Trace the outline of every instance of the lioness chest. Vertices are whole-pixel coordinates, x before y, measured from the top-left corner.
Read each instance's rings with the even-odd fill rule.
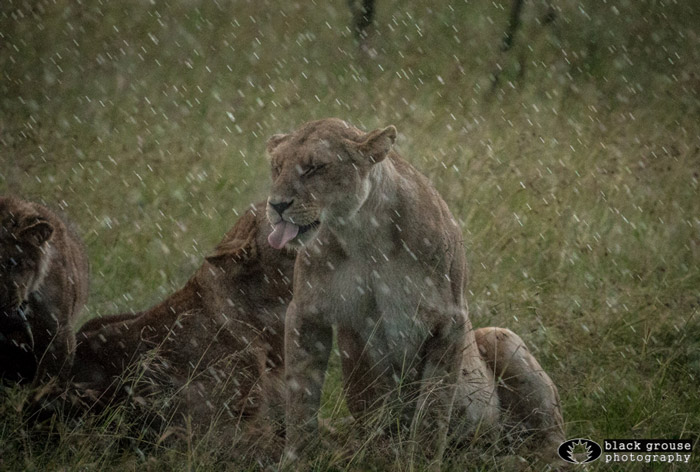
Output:
[[[420,359],[422,348],[433,333],[447,321],[443,314],[453,311],[453,307],[446,307],[448,284],[431,273],[418,269],[409,251],[393,251],[391,257],[368,252],[333,263],[325,262],[323,271],[311,271],[318,275],[309,279],[306,301],[326,318],[326,322],[356,333],[358,338],[363,340],[365,353],[369,355],[374,365],[389,368],[396,373],[416,365]],[[321,253],[316,261],[330,260]]]

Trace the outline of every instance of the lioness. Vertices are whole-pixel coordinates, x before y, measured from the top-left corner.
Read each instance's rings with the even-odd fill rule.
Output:
[[[56,377],[70,369],[75,343],[73,328],[74,322],[88,295],[88,262],[81,239],[62,219],[42,205],[10,196],[0,197],[0,378],[13,382],[26,383]]]
[[[423,447],[421,451],[439,465],[445,448],[456,393],[457,411],[452,426],[459,424],[461,434],[470,436],[495,429],[501,419],[495,375],[479,352],[463,295],[466,278],[466,265],[460,230],[444,202],[426,178],[392,150],[397,130],[392,126],[366,133],[336,118],[307,123],[293,133],[271,137],[267,145],[273,179],[266,213],[274,228],[267,241],[275,248],[300,247],[294,271],[294,294],[286,314],[285,339],[287,394],[287,453],[292,459],[317,433],[320,395],[332,341],[332,326],[336,324],[350,408],[356,415],[381,403],[397,408],[400,422]],[[529,394],[535,391],[548,413],[559,413],[555,389],[544,373],[542,388],[519,389]],[[526,371],[538,366],[531,355],[522,353],[517,362],[526,358],[531,365],[514,369]],[[494,346],[483,351],[495,358],[504,353]]]
[[[195,429],[206,432],[215,420],[236,423],[242,418],[260,414],[260,409],[276,402],[282,405],[283,339],[285,309],[291,297],[291,280],[295,254],[291,251],[275,251],[265,242],[271,229],[266,221],[264,201],[245,212],[185,285],[161,303],[141,313],[117,315],[90,320],[82,326],[77,336],[78,346],[72,374],[74,385],[105,402],[126,395],[121,386],[122,377],[138,363],[148,363],[147,376],[153,392],[166,391],[174,394],[175,412],[189,416]]]

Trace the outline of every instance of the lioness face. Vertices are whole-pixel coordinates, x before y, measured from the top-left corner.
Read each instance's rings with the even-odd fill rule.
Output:
[[[275,135],[268,140],[267,149],[270,158],[272,177],[272,187],[268,200],[267,215],[274,228],[268,239],[273,248],[281,249],[287,245],[300,246],[312,240],[323,223],[343,224],[352,218],[366,200],[371,190],[369,174],[374,164],[384,159],[395,139],[396,131],[394,126],[367,134],[339,119],[326,119],[305,124],[295,132],[285,135]]]
[[[41,217],[21,214],[21,209],[15,208],[4,199],[0,199],[0,315],[7,317],[15,316],[17,311],[28,296],[33,291],[40,285],[45,274],[45,260],[49,257],[46,253],[45,243],[50,239],[53,233],[53,226],[47,221]]]

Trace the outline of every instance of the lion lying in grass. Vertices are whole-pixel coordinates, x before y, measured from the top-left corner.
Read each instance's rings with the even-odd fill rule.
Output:
[[[448,429],[458,429],[460,438],[476,438],[503,425],[502,408],[547,442],[538,444],[547,450],[564,438],[557,389],[516,335],[506,330],[491,329],[480,333],[481,353],[467,313],[463,292],[466,279],[466,264],[460,229],[442,199],[427,179],[391,149],[397,135],[394,126],[366,133],[336,118],[307,123],[291,134],[272,136],[267,145],[273,177],[267,211],[274,228],[268,240],[274,248],[301,247],[294,271],[294,294],[286,314],[287,456],[293,461],[318,434],[318,414],[322,387],[332,343],[332,326],[336,326],[350,408],[356,416],[383,405],[393,409],[392,422],[398,421],[412,444],[433,466],[439,466],[447,444]]]
[[[88,296],[88,263],[82,242],[68,224],[44,206],[14,197],[0,197],[0,380],[23,383],[43,381],[61,376],[70,369],[75,344],[74,323]]]
[[[73,386],[84,404],[93,411],[127,397],[143,404],[151,411],[167,396],[168,407],[157,413],[163,422],[189,426],[200,432],[208,432],[215,423],[216,431],[235,430],[242,420],[266,414],[269,408],[282,404],[283,344],[284,316],[287,304],[291,297],[291,279],[295,253],[270,249],[266,242],[269,231],[262,204],[246,211],[189,281],[179,290],[159,304],[141,313],[117,315],[88,321],[77,334],[78,346],[72,373]]]

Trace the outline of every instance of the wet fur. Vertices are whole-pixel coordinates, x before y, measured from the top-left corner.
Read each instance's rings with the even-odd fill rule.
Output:
[[[214,426],[222,441],[250,418],[264,417],[281,424],[284,313],[291,296],[291,279],[295,253],[270,249],[266,242],[269,226],[264,215],[264,204],[260,204],[243,215],[185,285],[161,303],[141,313],[117,315],[89,320],[78,332],[78,347],[72,375],[73,385],[94,411],[113,402],[136,397],[146,398],[153,393],[171,395],[170,408],[158,413],[173,418],[172,426],[191,424],[195,431],[203,434]],[[129,395],[124,385],[131,385]]]
[[[75,347],[74,323],[88,296],[89,266],[83,243],[72,228],[59,216],[44,206],[11,196],[0,198],[0,339],[0,354],[1,376],[7,381],[25,383],[63,377],[70,369]]]
[[[546,409],[529,425],[564,438],[556,388],[529,353],[521,352],[511,379],[500,381],[495,366],[514,352],[510,343],[505,351],[494,347],[492,336],[479,336],[486,345],[480,350],[468,316],[463,292],[467,274],[461,232],[443,200],[424,176],[391,149],[397,132],[391,127],[365,133],[341,120],[329,119],[307,123],[291,134],[273,136],[268,143],[273,181],[269,202],[292,202],[283,215],[267,210],[272,224],[282,218],[303,224],[320,219],[319,230],[292,244],[302,247],[294,271],[294,294],[286,318],[287,458],[294,460],[318,434],[317,419],[321,390],[331,346],[332,326],[336,326],[349,408],[357,419],[386,406],[423,455],[435,466],[439,464],[447,442],[448,426],[464,439],[497,432],[504,423],[502,409],[513,409],[516,422],[529,412],[517,411],[523,403],[512,398],[535,396]],[[523,377],[533,381],[501,402],[499,392]],[[324,172],[305,178],[304,169],[321,162]]]

